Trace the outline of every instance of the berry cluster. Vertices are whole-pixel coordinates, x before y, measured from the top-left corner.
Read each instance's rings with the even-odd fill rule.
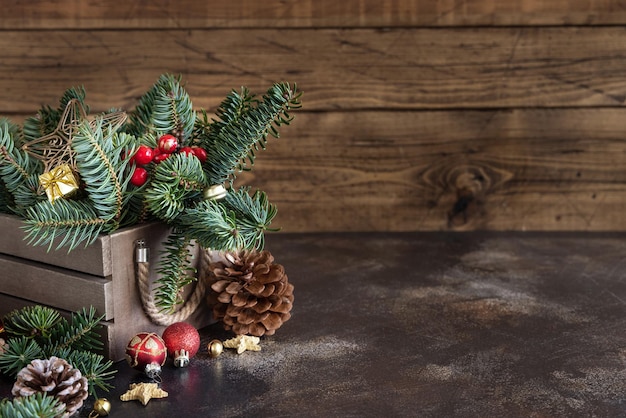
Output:
[[[130,180],[131,184],[138,187],[144,185],[148,178],[148,172],[144,166],[153,162],[158,164],[166,159],[172,154],[176,152],[184,153],[188,155],[194,155],[203,164],[207,158],[207,153],[203,148],[195,146],[188,146],[180,147],[176,137],[170,134],[165,134],[160,137],[156,148],[152,148],[146,145],[141,145],[130,159],[136,164]]]

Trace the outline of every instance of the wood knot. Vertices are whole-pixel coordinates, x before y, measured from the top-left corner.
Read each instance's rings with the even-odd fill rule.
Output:
[[[466,158],[461,159],[453,157],[439,161],[422,175],[423,179],[433,187],[437,202],[443,200],[444,205],[447,209],[446,216],[448,223],[448,227],[454,227],[465,226],[471,221],[473,227],[477,227],[481,220],[486,222],[487,209],[484,204],[488,195],[502,186],[512,178],[513,173],[483,161],[474,161],[468,162]]]

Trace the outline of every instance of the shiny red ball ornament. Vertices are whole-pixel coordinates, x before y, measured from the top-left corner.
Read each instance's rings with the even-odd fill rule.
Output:
[[[150,378],[154,378],[161,372],[161,368],[167,359],[167,349],[165,343],[157,333],[141,332],[132,337],[127,346],[125,351],[127,363],[132,367],[147,374]]]
[[[145,145],[141,145],[134,154],[133,158],[136,164],[141,165],[145,165],[151,163],[154,156],[154,152],[153,149]]]
[[[166,345],[169,356],[173,358],[175,367],[186,367],[189,363],[190,359],[194,357],[198,351],[200,346],[200,337],[196,328],[188,323],[184,322],[177,322],[168,326],[162,334],[162,338]]]
[[[130,182],[135,186],[139,187],[145,184],[148,178],[148,173],[146,169],[142,167],[135,167],[135,168],[131,176]]]
[[[178,141],[176,137],[170,134],[165,134],[160,137],[158,141],[158,147],[161,152],[169,154],[175,152],[178,147]]]

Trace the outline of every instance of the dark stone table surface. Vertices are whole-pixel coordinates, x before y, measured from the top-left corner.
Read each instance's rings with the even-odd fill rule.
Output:
[[[203,348],[187,369],[176,369],[168,362],[162,372],[162,388],[169,392],[169,398],[151,400],[145,408],[138,402],[120,402],[119,397],[131,383],[147,379],[120,361],[113,391],[103,395],[112,401],[111,417],[510,417],[626,416],[626,235],[602,233],[427,233],[270,234],[266,246],[284,266],[295,289],[293,316],[274,336],[262,338],[262,351],[237,354],[232,349],[212,360]],[[215,324],[202,330],[203,346],[211,339],[229,337]],[[0,396],[8,396],[11,384],[5,378],[0,387]],[[89,415],[90,398],[80,416]]]

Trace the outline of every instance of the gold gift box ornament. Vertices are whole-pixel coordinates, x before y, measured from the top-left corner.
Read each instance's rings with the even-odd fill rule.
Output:
[[[44,189],[50,202],[53,203],[56,199],[69,196],[79,188],[78,181],[71,168],[68,164],[62,164],[39,176],[40,183]]]

